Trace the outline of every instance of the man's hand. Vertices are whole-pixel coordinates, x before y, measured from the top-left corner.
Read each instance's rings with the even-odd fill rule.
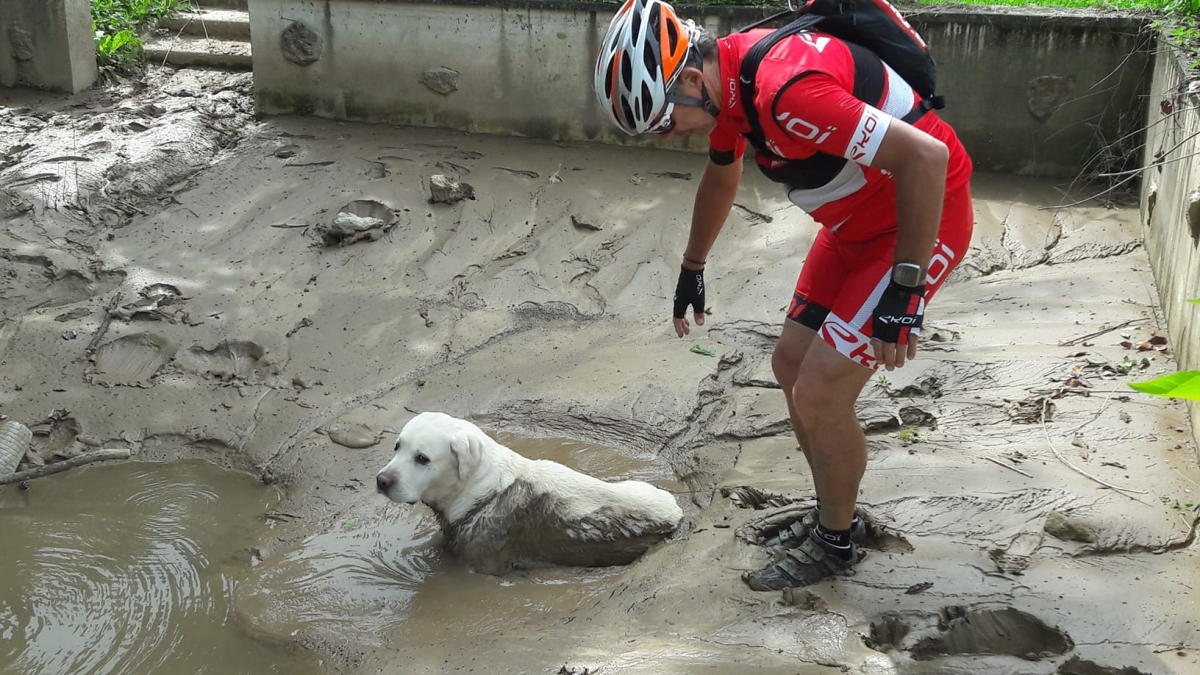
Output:
[[[906,360],[915,359],[918,339],[923,318],[925,286],[907,287],[894,282],[889,283],[872,315],[872,344],[877,362],[885,366],[888,371],[903,366]]]
[[[694,320],[698,326],[704,325],[705,317],[705,296],[704,269],[690,269],[682,266],[674,297],[673,323],[678,337],[682,337],[689,334],[690,330],[689,323],[685,315],[689,305],[694,308]]]

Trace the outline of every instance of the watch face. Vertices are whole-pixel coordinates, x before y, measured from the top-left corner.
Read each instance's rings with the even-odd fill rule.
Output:
[[[917,265],[913,264],[902,264],[896,265],[893,269],[892,278],[897,283],[905,286],[914,287],[920,285],[921,268]]]

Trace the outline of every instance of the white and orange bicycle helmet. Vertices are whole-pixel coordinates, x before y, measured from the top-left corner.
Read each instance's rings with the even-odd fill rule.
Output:
[[[634,136],[644,133],[662,133],[671,129],[671,114],[674,104],[668,95],[689,60],[689,53],[693,48],[692,32],[694,23],[680,19],[670,5],[658,0],[627,0],[614,17],[604,37],[597,57],[594,86],[599,102],[609,119],[629,135]]]

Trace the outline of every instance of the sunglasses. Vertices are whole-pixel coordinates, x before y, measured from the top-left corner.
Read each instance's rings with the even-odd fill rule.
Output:
[[[660,135],[666,134],[670,132],[674,129],[675,125],[672,115],[674,103],[668,103],[663,113],[659,117],[647,130],[648,133]]]

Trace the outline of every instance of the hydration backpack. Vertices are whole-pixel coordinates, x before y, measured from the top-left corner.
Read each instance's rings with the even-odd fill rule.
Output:
[[[744,32],[789,15],[799,15],[796,19],[763,38],[748,51],[740,70],[739,81],[743,105],[751,131],[748,139],[760,153],[765,150],[758,112],[753,105],[758,67],[768,52],[783,39],[820,25],[819,29],[847,43],[855,60],[856,68],[883,70],[875,61],[882,60],[907,82],[923,99],[902,120],[913,124],[928,111],[944,108],[944,98],[936,94],[936,65],[925,43],[893,6],[885,0],[808,0],[798,8],[785,10],[736,32]],[[882,72],[866,76],[864,90],[853,91],[855,97],[873,104],[882,93]]]

